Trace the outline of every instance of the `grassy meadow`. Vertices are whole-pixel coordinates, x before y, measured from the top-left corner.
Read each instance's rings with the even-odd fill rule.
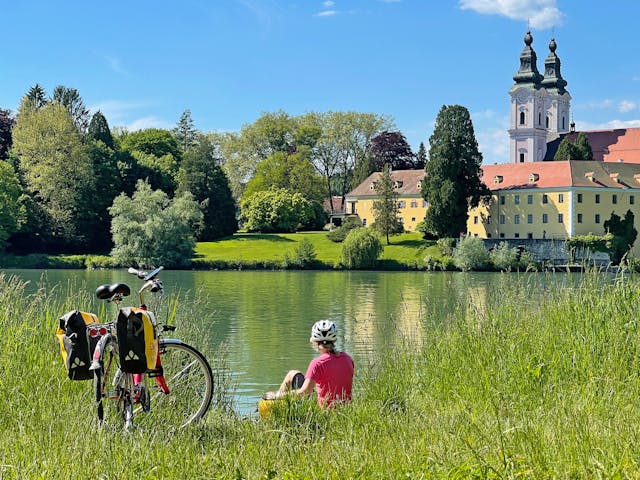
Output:
[[[420,342],[411,337],[378,352],[367,365],[357,365],[353,402],[332,412],[320,412],[308,403],[281,404],[267,422],[235,416],[224,407],[228,384],[221,385],[220,404],[201,423],[176,432],[166,425],[125,432],[118,428],[98,428],[91,399],[91,382],[67,381],[53,332],[60,314],[88,301],[71,286],[26,296],[18,279],[0,275],[0,432],[0,479],[138,478],[143,479],[296,479],[559,478],[640,478],[640,323],[640,286],[636,280],[622,277],[616,280],[594,272],[572,289],[555,287],[552,275],[541,296],[530,297],[529,274],[509,274],[509,291],[488,291],[484,304],[461,303],[449,318],[425,318],[425,331]],[[207,352],[215,369],[225,364],[220,352]],[[186,339],[198,346],[198,332]],[[176,301],[177,318],[189,312],[182,312]]]

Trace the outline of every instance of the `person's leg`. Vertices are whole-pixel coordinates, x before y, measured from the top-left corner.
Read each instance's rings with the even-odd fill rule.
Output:
[[[301,371],[295,370],[290,370],[286,375],[279,389],[280,392],[284,393],[290,389],[297,389],[301,387],[304,382],[304,376]]]

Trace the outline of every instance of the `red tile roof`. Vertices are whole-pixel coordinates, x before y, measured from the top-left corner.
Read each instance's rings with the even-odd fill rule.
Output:
[[[421,195],[421,189],[418,185],[425,176],[425,172],[422,168],[415,170],[395,170],[391,172],[392,178],[397,182],[402,182],[395,190],[400,196]],[[380,178],[381,172],[374,172],[359,185],[345,196],[348,197],[371,196],[375,196],[378,194],[370,187]]]
[[[640,188],[640,177],[636,180],[635,176],[640,174],[640,163],[589,161],[564,161],[536,162],[487,165],[482,166],[483,175],[481,180],[493,191],[500,190],[571,187],[633,188]]]
[[[618,162],[621,158],[624,162],[631,163],[640,163],[640,128],[627,128],[625,129],[619,129],[595,131],[588,131],[582,132],[587,136],[593,152],[593,160],[609,162]],[[566,134],[570,141],[575,142],[579,132]]]

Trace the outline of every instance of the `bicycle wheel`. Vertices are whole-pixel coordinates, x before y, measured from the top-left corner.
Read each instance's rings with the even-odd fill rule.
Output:
[[[150,378],[146,375],[146,391],[149,396],[148,411],[141,406],[136,406],[135,413],[135,424],[176,426],[183,427],[202,418],[206,413],[210,405],[213,394],[213,377],[211,369],[205,357],[195,348],[178,340],[168,339],[160,341],[160,352],[163,375],[170,393],[165,394],[158,386],[155,378]]]
[[[127,411],[131,412],[130,399],[131,375],[123,373],[120,368],[120,361],[117,341],[113,338],[109,338],[104,345],[100,367],[94,371],[94,381],[95,399],[97,403],[97,411],[100,424],[112,424],[121,423],[126,420]]]

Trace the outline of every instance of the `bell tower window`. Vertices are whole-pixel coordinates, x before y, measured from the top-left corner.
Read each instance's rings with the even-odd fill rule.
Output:
[[[520,112],[520,125],[524,125],[525,123],[525,114],[524,112]]]
[[[549,122],[550,124],[549,119],[549,118],[547,115],[546,120],[546,128],[549,128]]]

